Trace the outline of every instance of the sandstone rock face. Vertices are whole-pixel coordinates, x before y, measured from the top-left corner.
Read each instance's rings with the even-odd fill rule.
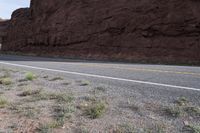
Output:
[[[0,21],[0,45],[3,41],[3,39],[6,35],[6,30],[9,23],[10,22],[2,19]]]
[[[16,10],[13,14],[7,29],[8,33],[3,42],[3,50],[30,53],[36,53],[46,55],[57,55],[69,57],[73,57],[105,59],[118,59],[134,61],[168,62],[187,63],[191,62],[200,63],[200,0],[32,0],[30,8]]]

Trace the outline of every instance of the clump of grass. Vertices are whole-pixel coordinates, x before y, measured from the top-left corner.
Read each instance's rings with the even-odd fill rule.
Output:
[[[21,83],[17,85],[20,87],[23,86],[27,86],[29,84],[25,83]]]
[[[3,108],[7,106],[8,104],[8,102],[6,98],[1,96],[0,97],[0,108]]]
[[[38,128],[37,129],[38,132],[41,133],[51,133],[54,128],[56,128],[60,127],[59,123],[57,121],[53,121],[51,122],[50,122],[46,124],[42,124],[40,123]]]
[[[46,75],[42,77],[42,78],[46,79],[50,76]]]
[[[31,99],[27,99],[27,102],[32,102],[44,100],[55,100],[59,103],[69,103],[73,101],[74,99],[73,95],[71,93],[70,95],[66,93],[58,93],[45,91],[39,90],[31,92],[28,92],[30,91],[24,93],[32,96]]]
[[[95,119],[100,117],[104,114],[106,110],[106,106],[104,102],[100,101],[101,102],[94,102],[89,106],[87,107],[86,112],[86,113],[90,118]]]
[[[121,124],[123,125],[118,125],[116,129],[115,130],[116,133],[135,133],[135,129],[132,125],[128,124]]]
[[[93,89],[104,92],[106,91],[106,88],[102,87],[100,87],[100,86]]]
[[[184,106],[188,104],[188,102],[187,98],[183,97],[180,97],[180,98],[176,100],[176,104],[178,104],[180,106]]]
[[[34,108],[26,108],[26,110],[25,108],[23,112],[22,112],[25,117],[29,118],[33,118],[37,116],[38,113],[39,115],[40,111],[41,110]]]
[[[48,81],[52,81],[63,80],[63,78],[61,77],[55,77],[51,79]]]
[[[49,97],[53,94],[51,92],[41,91],[41,92],[31,97],[33,98],[29,99],[31,102],[45,100],[51,100],[51,97]]]
[[[152,126],[154,127],[148,128],[144,128],[144,132],[147,133],[166,133],[166,125],[164,123],[160,122],[158,123],[154,123],[156,124]]]
[[[82,80],[84,81],[80,81],[80,86],[86,86],[90,85],[90,82],[88,81]]]
[[[84,96],[82,99],[88,102],[93,102],[97,100],[98,99],[94,96]]]
[[[176,107],[166,107],[164,110],[164,112],[168,115],[172,117],[176,117],[176,118],[181,116],[182,114],[182,112],[180,108],[175,106]]]
[[[24,97],[28,96],[35,95],[39,94],[41,91],[40,89],[36,90],[28,89],[24,91],[20,94],[18,95]]]
[[[0,79],[0,84],[7,85],[13,84],[12,83],[12,82],[11,78],[4,78]]]
[[[186,107],[185,110],[189,115],[194,116],[200,117],[200,107],[190,106],[192,107]]]
[[[49,124],[40,124],[38,128],[37,129],[38,132],[41,133],[47,133],[51,132],[53,127],[52,126],[52,125],[48,123]]]
[[[25,75],[25,79],[31,81],[35,79],[36,78],[36,74],[35,76],[32,72],[27,72]]]
[[[40,109],[33,106],[28,105],[24,105],[21,103],[17,104],[17,103],[13,104],[10,104],[9,109],[13,111],[15,113],[17,113],[28,118],[33,118],[39,114],[40,113]]]
[[[4,69],[2,70],[4,74],[2,74],[4,75],[0,77],[2,78],[7,78],[11,76],[10,71],[6,69]]]
[[[70,118],[72,113],[76,110],[75,109],[74,106],[70,105],[58,104],[60,105],[55,106],[54,109],[55,114],[54,117],[57,124],[55,124],[59,127],[62,127],[64,125],[66,118]]]
[[[65,82],[61,84],[68,86],[66,85],[70,85],[70,82]]]
[[[183,128],[184,131],[188,131],[192,133],[200,133],[200,126],[194,125],[188,125]]]
[[[81,126],[79,130],[77,131],[80,133],[90,133],[89,129],[85,127]]]
[[[74,99],[74,97],[69,95],[70,94],[62,93],[57,93],[59,94],[55,94],[55,98],[58,102],[62,103],[60,102],[68,103],[72,102]]]
[[[28,80],[26,79],[19,79],[18,82],[26,82]]]

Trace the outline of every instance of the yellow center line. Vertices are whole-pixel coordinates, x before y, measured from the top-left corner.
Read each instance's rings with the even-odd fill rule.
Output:
[[[104,68],[117,69],[125,70],[140,71],[154,72],[165,73],[179,74],[186,75],[191,75],[200,77],[200,73],[187,72],[181,71],[172,71],[166,70],[152,69],[138,68],[124,68],[122,67],[124,66],[120,67],[113,66],[105,65],[100,64],[102,65],[90,64],[77,64],[81,66],[96,67]]]

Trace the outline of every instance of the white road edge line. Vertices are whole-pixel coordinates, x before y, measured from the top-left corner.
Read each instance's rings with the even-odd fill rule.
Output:
[[[35,69],[49,71],[55,72],[64,73],[75,75],[83,76],[92,77],[99,78],[108,79],[122,81],[131,82],[141,84],[145,84],[157,86],[167,87],[181,89],[187,90],[200,91],[200,89],[189,87],[179,86],[166,84],[151,82],[145,81],[135,80],[120,78],[106,76],[91,74],[76,72],[71,71],[59,70],[47,68],[37,67],[27,65],[23,65],[11,63],[5,62],[0,62],[0,64],[9,65],[19,67],[21,67]]]

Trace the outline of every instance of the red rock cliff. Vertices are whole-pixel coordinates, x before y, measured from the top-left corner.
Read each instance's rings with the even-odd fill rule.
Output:
[[[29,53],[37,53],[47,55],[58,55],[70,57],[79,57],[84,58],[89,57],[101,59],[119,59],[135,61],[153,61],[185,63],[193,62],[194,63],[200,63],[200,0],[32,0],[30,8],[26,9],[18,9],[13,13],[11,21],[7,30],[8,34],[5,38],[3,44],[3,51],[13,51]]]
[[[3,39],[6,35],[7,25],[8,27],[9,21],[5,20],[4,20],[0,18],[0,46],[3,41]]]

